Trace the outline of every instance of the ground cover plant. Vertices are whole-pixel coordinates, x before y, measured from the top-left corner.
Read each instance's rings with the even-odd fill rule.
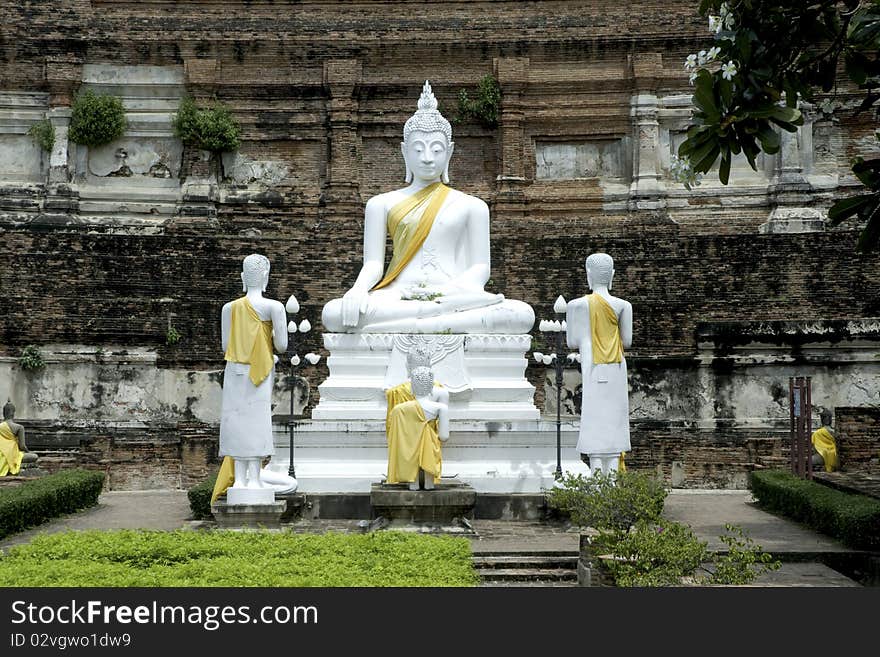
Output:
[[[880,500],[865,496],[837,490],[810,480],[801,479],[789,472],[780,470],[754,471],[750,477],[750,487],[757,503],[765,510],[788,517],[838,539],[854,549],[880,550]]]
[[[19,486],[0,488],[0,538],[40,524],[50,519],[67,513],[71,513],[96,504],[104,483],[104,473],[84,470],[72,470],[61,472],[23,483]]]
[[[174,531],[123,530],[75,532],[39,536],[27,545],[12,548],[0,558],[0,579],[4,586],[116,587],[186,587],[245,586],[278,587],[474,586],[478,581],[467,538],[387,531],[364,534],[296,534],[288,532]]]

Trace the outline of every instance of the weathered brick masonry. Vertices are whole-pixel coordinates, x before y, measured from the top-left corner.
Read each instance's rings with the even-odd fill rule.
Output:
[[[4,2],[0,33],[0,91],[49,92],[49,107],[66,108],[80,84],[83,64],[178,66],[185,69],[187,92],[201,99],[215,97],[230,106],[243,128],[242,154],[288,163],[288,175],[270,190],[219,182],[219,198],[183,201],[180,212],[150,234],[129,227],[124,235],[110,223],[77,221],[76,189],[44,183],[18,191],[30,211],[20,214],[21,202],[3,201],[0,225],[6,263],[0,272],[5,307],[0,320],[0,355],[15,356],[25,344],[126,345],[158,349],[160,368],[219,369],[219,307],[238,294],[241,257],[257,250],[273,262],[268,295],[282,299],[295,292],[306,316],[319,328],[321,305],[343,293],[354,279],[361,259],[363,201],[402,183],[401,130],[424,79],[430,78],[445,114],[453,116],[460,88],[474,89],[481,76],[493,72],[503,87],[500,125],[493,129],[468,121],[456,123],[452,184],[489,202],[492,213],[492,290],[531,303],[538,317],[550,317],[555,297],[586,293],[582,259],[591,251],[606,250],[617,260],[614,292],[633,302],[635,325],[630,367],[647,371],[659,362],[693,368],[699,321],[854,319],[880,316],[880,256],[855,253],[856,229],[850,225],[822,233],[757,234],[773,203],[766,191],[751,192],[750,202],[729,202],[720,191],[698,192],[676,208],[642,209],[630,202],[614,204],[600,178],[537,179],[537,143],[628,139],[633,131],[631,97],[644,93],[665,96],[689,93],[682,59],[710,41],[694,2],[320,2],[144,1],[60,0],[53,2]],[[35,428],[34,441],[55,450],[57,465],[73,460],[109,470],[113,487],[186,486],[204,476],[216,454],[216,432],[182,413],[178,421],[116,432],[101,427],[64,438],[61,422]],[[779,434],[739,428],[700,429],[661,417],[634,425],[632,467],[658,468],[685,485],[734,485],[755,464],[786,463]],[[827,125],[830,160],[844,169],[873,125],[846,113]],[[211,170],[185,148],[180,181]],[[543,406],[543,369],[532,363],[528,371]],[[862,436],[871,422],[847,420],[839,431]],[[302,370],[314,386],[328,375],[323,364]],[[169,324],[184,336],[174,347],[164,345]],[[314,331],[301,351],[320,349],[320,331]],[[807,203],[827,207],[832,197],[826,190]],[[51,206],[58,195],[75,199],[70,206]],[[852,181],[841,178],[842,193]]]

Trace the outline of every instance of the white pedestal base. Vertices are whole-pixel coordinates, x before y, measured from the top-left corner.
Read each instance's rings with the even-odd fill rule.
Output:
[[[537,421],[540,417],[539,409],[534,404],[534,387],[525,379],[526,353],[531,345],[531,335],[476,335],[342,334],[324,333],[324,346],[330,353],[327,363],[331,374],[319,387],[320,400],[312,414],[312,419],[325,421],[384,420],[386,412],[385,390],[406,380],[405,355],[414,345],[427,342],[434,356],[432,364],[436,381],[445,385],[450,391],[450,417],[454,420],[485,421]]]
[[[274,490],[271,488],[235,488],[234,486],[227,489],[226,497],[227,505],[272,505],[275,501]]]
[[[477,492],[510,493],[536,493],[552,486],[557,463],[555,422],[536,421],[502,422],[487,421],[471,422],[453,420],[451,424],[451,435],[442,448],[442,477],[470,484]],[[387,471],[387,445],[383,421],[304,421],[297,425],[294,444],[294,462],[300,493],[356,492],[369,493],[372,484],[383,481]],[[577,421],[565,421],[561,428],[561,465],[563,472],[587,473],[575,449],[579,425]],[[286,470],[289,465],[289,433],[286,426],[277,425],[274,432],[276,453],[272,461]]]

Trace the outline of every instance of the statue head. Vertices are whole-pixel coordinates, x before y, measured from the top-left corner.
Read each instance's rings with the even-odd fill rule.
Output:
[[[417,111],[406,121],[403,132],[402,152],[406,165],[406,182],[411,182],[415,176],[423,180],[427,180],[439,177],[445,183],[449,183],[448,166],[454,148],[451,126],[438,110],[438,103],[429,84],[426,80],[419,100]]]
[[[606,286],[610,290],[612,286],[612,281],[614,273],[613,259],[608,254],[602,253],[594,253],[586,258],[585,266],[587,274],[587,280],[589,288],[594,289],[598,286]]]
[[[434,373],[429,367],[416,367],[411,374],[411,379],[412,393],[416,398],[429,396],[432,391],[434,383]]]
[[[419,367],[431,368],[431,354],[429,348],[424,344],[417,344],[407,353],[406,362],[407,374],[411,377],[413,371]]]
[[[269,260],[265,256],[257,254],[251,254],[244,259],[242,269],[241,278],[244,292],[256,287],[265,292],[267,286],[270,268]]]
[[[15,411],[15,407],[12,403],[9,398],[3,408],[3,420],[10,420],[14,418]]]
[[[820,412],[820,419],[821,425],[826,426],[830,426],[832,421],[832,412],[829,410],[824,410]]]

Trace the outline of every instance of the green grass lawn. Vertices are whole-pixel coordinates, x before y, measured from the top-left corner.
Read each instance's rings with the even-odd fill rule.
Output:
[[[5,586],[119,587],[178,587],[245,586],[278,587],[472,586],[478,583],[467,538],[423,535],[389,531],[366,534],[335,534],[309,535],[286,533],[219,531],[205,532],[180,530],[172,532],[121,530],[73,532],[39,536],[27,545],[12,548],[0,558],[0,581]]]

